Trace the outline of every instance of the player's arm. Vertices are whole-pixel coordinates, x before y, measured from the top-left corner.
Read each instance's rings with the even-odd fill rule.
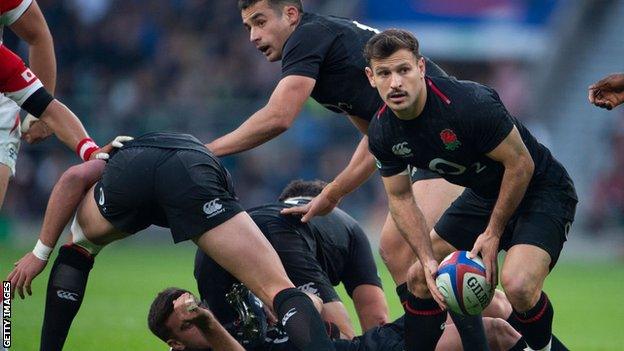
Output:
[[[210,344],[212,351],[245,351],[245,349],[231,336],[214,316],[211,311],[203,307],[197,305],[195,298],[189,293],[185,293],[178,298],[173,302],[173,311],[182,323],[182,330],[192,325],[196,326]],[[174,340],[169,340],[167,343],[175,350],[179,346],[185,348],[183,344],[177,345],[181,342]]]
[[[32,4],[28,8],[17,21],[10,25],[12,31],[29,45],[29,65],[35,74],[39,77],[46,89],[53,95],[55,91],[56,77],[57,71],[55,54],[54,50],[53,39],[45,19],[36,1],[33,0]]]
[[[610,110],[616,107],[624,102],[624,73],[615,73],[617,74],[612,74],[589,86],[589,101],[596,106]]]
[[[217,157],[236,153],[256,147],[274,138],[288,129],[292,124],[313,90],[316,80],[308,77],[296,75],[290,75],[281,79],[265,106],[250,117],[240,126],[235,130],[217,139],[206,145]]]
[[[485,232],[478,237],[471,252],[473,256],[480,251],[487,267],[487,279],[496,287],[497,281],[496,261],[499,241],[506,225],[522,200],[534,172],[534,162],[517,129],[515,126],[502,142],[490,152],[485,154],[490,158],[503,164],[505,169],[498,197]]]
[[[306,222],[315,216],[328,214],[332,209],[336,207],[342,198],[356,189],[369,179],[375,170],[375,163],[374,158],[369,149],[367,131],[368,125],[368,121],[354,116],[349,116],[350,120],[364,135],[357,147],[347,167],[331,182],[324,188],[320,194],[307,204],[293,207],[282,210],[282,214],[303,214],[302,222]]]
[[[427,231],[427,226],[424,216],[418,206],[412,192],[409,174],[407,170],[395,175],[381,177],[387,194],[390,213],[402,235],[416,254],[424,269],[428,287],[434,298],[440,306],[444,306],[444,298],[437,289],[435,282],[435,277],[438,265],[434,255],[430,238]]]
[[[56,244],[62,232],[83,199],[88,189],[101,177],[106,162],[99,160],[95,160],[71,167],[64,173],[56,184],[49,199],[38,241],[33,251],[28,253],[16,263],[15,267],[6,280],[11,280],[12,292],[12,298],[16,289],[20,297],[24,298],[23,288],[25,287],[28,295],[32,295],[31,282],[45,267],[49,256]]]

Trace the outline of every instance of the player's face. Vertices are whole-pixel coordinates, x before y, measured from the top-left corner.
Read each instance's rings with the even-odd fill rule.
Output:
[[[166,343],[175,350],[183,350],[188,348],[193,349],[209,349],[211,346],[205,336],[195,324],[183,321],[178,317],[176,313],[172,313],[166,323],[167,326],[172,333],[172,338]]]
[[[266,0],[258,2],[241,12],[243,23],[249,32],[250,36],[250,41],[255,45],[258,50],[264,54],[268,61],[273,62],[281,59],[283,47],[286,41],[298,23],[299,13],[295,7],[291,6],[284,6],[281,11],[277,11],[268,4]]]
[[[366,67],[366,73],[372,86],[376,88],[381,97],[388,106],[400,117],[415,117],[410,115],[416,110],[417,104],[422,98],[423,91],[426,91],[424,78],[425,70],[425,64],[423,58],[418,59],[413,53],[405,49],[401,49],[396,52],[387,58],[371,60],[371,67]]]

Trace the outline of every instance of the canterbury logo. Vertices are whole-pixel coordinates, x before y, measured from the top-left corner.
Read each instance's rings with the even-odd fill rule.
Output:
[[[314,287],[314,282],[311,282],[307,283],[297,287],[301,291],[316,295],[318,296],[319,295],[318,291],[319,290]]]
[[[220,198],[218,198],[204,204],[203,208],[203,212],[207,214],[209,218],[218,214],[224,211],[223,209],[223,205],[219,203]]]
[[[294,308],[292,308],[285,314],[282,320],[282,325],[285,326],[286,326],[287,321],[295,314],[297,313],[296,309]]]
[[[408,146],[408,142],[403,142],[398,144],[397,144],[392,147],[392,151],[395,155],[400,156],[406,156],[411,155],[412,151]]]
[[[78,294],[65,291],[61,290],[57,290],[57,296],[60,298],[73,301],[78,301]]]
[[[103,206],[105,202],[105,198],[103,190],[103,188],[100,188],[99,195],[98,205]]]

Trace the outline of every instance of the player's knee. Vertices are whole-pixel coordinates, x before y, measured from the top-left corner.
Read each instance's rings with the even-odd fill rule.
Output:
[[[84,233],[84,231],[80,225],[76,216],[75,216],[70,228],[71,228],[72,238],[72,244],[76,245],[82,248],[87,251],[90,255],[94,257],[100,252],[103,247],[102,245],[97,245],[88,240]]]
[[[503,292],[496,289],[494,296],[491,302],[483,312],[483,316],[486,317],[501,318],[506,319],[511,313],[512,308],[507,298]]]
[[[504,272],[503,273],[501,281],[507,297],[511,303],[512,306],[517,310],[522,311],[530,309],[539,297],[540,292],[534,279],[529,274],[511,274]]]
[[[411,278],[408,284],[410,292],[415,296],[419,298],[427,298],[431,296],[429,291],[423,269],[419,262],[411,266],[407,276]]]

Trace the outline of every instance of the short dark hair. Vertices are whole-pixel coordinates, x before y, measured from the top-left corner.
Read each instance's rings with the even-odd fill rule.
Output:
[[[283,6],[290,5],[294,6],[300,11],[298,12],[303,12],[303,6],[301,0],[266,0],[269,6],[275,10],[281,11]],[[240,11],[244,10],[263,0],[238,0],[238,7]]]
[[[314,197],[320,194],[323,189],[328,183],[318,179],[310,181],[305,181],[301,179],[296,179],[298,180],[291,181],[284,189],[279,197],[278,201],[283,201],[289,198],[298,197]]]
[[[421,58],[419,50],[419,43],[416,37],[408,31],[399,29],[389,29],[372,36],[364,47],[364,55],[369,65],[373,59],[382,59],[387,58],[396,52],[402,49],[406,49],[414,54],[417,59]]]
[[[170,287],[158,293],[158,294],[152,303],[148,315],[148,325],[150,330],[158,337],[166,343],[172,336],[172,331],[165,325],[169,317],[173,312],[173,302],[178,298],[185,293],[191,293],[187,290],[173,287]]]

